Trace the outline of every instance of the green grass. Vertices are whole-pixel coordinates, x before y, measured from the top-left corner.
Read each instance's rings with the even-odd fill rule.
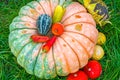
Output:
[[[36,77],[25,72],[25,70],[17,64],[16,59],[12,54],[9,48],[8,41],[9,29],[9,25],[14,17],[18,15],[18,12],[21,7],[27,3],[31,1],[32,0],[7,0],[10,2],[6,2],[5,0],[0,0],[0,80],[40,80],[40,79]],[[103,69],[103,72],[101,76],[96,80],[120,80],[120,0],[105,0],[105,1],[109,8],[109,11],[111,11],[111,17],[110,21],[112,22],[112,25],[108,24],[103,28],[98,27],[99,31],[103,32],[107,37],[107,42],[101,47],[103,47],[105,51],[105,55],[100,61],[102,65]],[[65,80],[65,77],[58,77],[54,79],[51,80]]]

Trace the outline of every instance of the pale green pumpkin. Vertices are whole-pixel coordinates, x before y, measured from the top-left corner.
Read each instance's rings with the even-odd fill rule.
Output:
[[[24,46],[32,40],[30,38],[32,34],[36,33],[36,30],[31,30],[23,29],[21,30],[15,30],[10,33],[9,38],[9,45],[11,48],[11,50],[15,56],[19,56],[18,55],[20,51],[23,47]]]

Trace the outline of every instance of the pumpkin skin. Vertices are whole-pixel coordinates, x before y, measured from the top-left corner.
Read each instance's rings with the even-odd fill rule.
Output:
[[[79,69],[84,67],[87,63],[89,58],[91,58],[96,44],[98,33],[97,29],[96,28],[96,24],[93,18],[92,17],[86,10],[82,5],[77,2],[71,2],[68,4],[64,5],[66,10],[62,19],[60,23],[64,25],[64,33],[58,37],[51,49],[46,53],[42,53],[42,48],[45,43],[34,43],[31,39],[30,37],[35,34],[39,34],[37,27],[37,19],[38,19],[40,15],[45,14],[49,15],[52,18],[55,9],[57,5],[61,5],[62,6],[64,2],[64,0],[40,0],[36,1],[33,1],[29,3],[25,6],[20,9],[19,16],[15,17],[9,28],[10,29],[9,42],[10,47],[12,52],[17,58],[18,64],[20,64],[28,73],[44,79],[50,79],[54,78],[58,75],[59,76],[66,76],[70,74],[71,73],[77,72]]]

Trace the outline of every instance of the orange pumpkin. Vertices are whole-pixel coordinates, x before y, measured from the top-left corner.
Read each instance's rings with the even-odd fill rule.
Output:
[[[10,27],[9,44],[12,52],[17,58],[18,63],[30,74],[36,75],[37,77],[46,79],[50,79],[56,77],[57,75],[62,76],[67,76],[68,74],[76,72],[87,64],[88,60],[92,56],[94,49],[97,40],[98,32],[96,28],[96,24],[93,18],[92,17],[86,10],[82,5],[77,2],[72,2],[66,5],[62,4],[63,3],[68,3],[66,2],[60,2],[57,0],[40,0],[36,1],[33,1],[27,4],[26,6],[22,7],[19,13],[19,16],[16,17],[11,24]],[[54,11],[57,5],[61,5],[65,8],[65,12],[60,23],[63,25],[64,31],[61,35],[58,36],[55,42],[48,52],[46,53],[42,51],[42,47],[46,44],[44,43],[35,43],[35,42],[31,40],[31,36],[34,35],[38,34],[39,35],[43,35],[39,33],[37,28],[38,28],[36,24],[39,17],[43,14],[47,14],[52,19],[53,14],[54,16]],[[43,15],[38,22],[42,21],[43,22],[48,20],[42,20]],[[46,30],[47,28],[48,23],[45,23]],[[39,26],[40,30],[44,30],[44,27],[42,28]],[[49,25],[49,30],[50,32],[51,28]],[[40,25],[43,26],[42,23]],[[48,36],[48,35],[49,34],[45,35]]]

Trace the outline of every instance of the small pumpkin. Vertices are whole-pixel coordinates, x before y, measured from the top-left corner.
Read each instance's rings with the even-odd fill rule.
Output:
[[[94,49],[97,39],[98,34],[98,30],[96,28],[96,24],[93,18],[82,5],[77,2],[73,2],[68,0],[68,2],[64,0],[40,0],[36,1],[33,1],[29,3],[23,7],[21,9],[18,16],[14,19],[10,26],[9,44],[12,52],[17,58],[18,63],[30,74],[34,75],[40,78],[49,79],[55,78],[57,75],[60,76],[66,76],[70,74],[71,73],[77,72],[79,69],[84,67],[87,63],[89,58],[91,58],[94,51]],[[63,15],[62,13],[62,18],[58,20],[54,20],[63,25],[60,30],[62,30],[55,33],[54,30],[59,30],[58,28],[53,28],[53,32],[51,30],[53,25],[52,24],[51,20],[54,15],[55,8],[59,5],[65,8],[65,11]],[[52,44],[50,41],[52,38],[51,39],[45,42],[41,42],[37,43],[32,40],[31,37],[33,35],[40,35],[45,36],[47,37],[50,32],[51,31],[56,38],[54,40]],[[42,49],[46,49],[46,45],[48,45],[48,43],[51,43],[50,47],[47,52]],[[60,34],[58,35],[56,37],[56,34]]]
[[[63,25],[59,23],[55,23],[54,25],[53,23],[52,29],[52,33],[57,36],[59,36],[63,34],[64,30],[64,26]]]

